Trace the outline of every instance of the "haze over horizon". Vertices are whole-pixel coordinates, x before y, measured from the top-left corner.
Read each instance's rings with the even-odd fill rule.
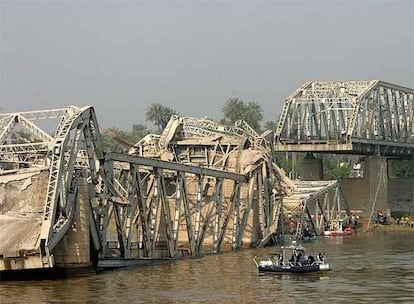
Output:
[[[176,110],[184,116],[223,118],[222,108],[227,98],[238,97],[245,101],[256,101],[263,107],[264,121],[277,120],[284,99],[306,80],[366,80],[377,79],[414,88],[414,0],[343,0],[215,1],[92,1],[34,0],[16,1],[0,0],[0,113],[65,107],[71,104],[79,106],[91,104],[95,106],[99,122],[102,128],[116,127],[130,130],[133,124],[141,123],[153,127],[145,118],[145,109],[155,101]]]

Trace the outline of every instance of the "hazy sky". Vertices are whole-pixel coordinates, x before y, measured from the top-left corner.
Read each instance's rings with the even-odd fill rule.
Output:
[[[378,79],[414,88],[414,0],[336,0],[229,1],[80,1],[38,0],[14,1],[0,0],[0,112],[6,112],[64,107],[70,104],[95,106],[101,127],[106,128],[115,126],[129,130],[134,123],[145,123],[145,110],[151,103],[158,102],[175,109],[185,116],[222,118],[222,107],[228,97],[238,97],[246,101],[256,101],[262,106],[266,120],[276,120],[285,97],[306,80],[361,80]]]

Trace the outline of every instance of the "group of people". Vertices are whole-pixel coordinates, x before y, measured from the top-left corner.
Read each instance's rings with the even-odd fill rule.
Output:
[[[302,252],[300,251],[298,252],[294,251],[291,258],[290,257],[289,262],[297,266],[308,265],[312,265],[315,261],[317,259],[319,261],[323,261],[324,259],[323,255],[324,254],[320,253],[316,256],[316,258],[311,255],[307,256],[302,254]]]
[[[396,218],[396,221],[397,225],[401,225],[410,226],[412,228],[414,228],[414,219],[410,219],[407,215],[406,217],[402,216],[401,218]]]
[[[390,224],[389,217],[381,210],[377,210],[376,212],[372,214],[372,219],[373,223],[375,223],[385,225]]]

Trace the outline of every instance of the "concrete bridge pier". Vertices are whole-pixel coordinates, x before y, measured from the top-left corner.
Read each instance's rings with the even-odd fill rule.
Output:
[[[361,178],[345,179],[341,180],[341,186],[343,190],[345,199],[348,201],[351,209],[362,211],[363,216],[369,216],[372,210],[381,210],[385,211],[391,208],[389,201],[389,178],[387,158],[375,156],[372,156],[367,158],[363,165],[363,174]],[[304,181],[312,181],[323,180],[323,169],[322,160],[314,157],[313,153],[308,153],[304,159],[299,162],[299,170],[300,179]]]
[[[365,164],[364,173],[363,184],[365,184],[369,193],[368,202],[369,206],[373,207],[370,209],[379,210],[386,210],[390,209],[388,197],[389,180],[388,167],[388,163],[386,158],[376,157],[371,157],[367,159]]]
[[[388,163],[386,158],[377,156],[373,156],[366,159],[366,161],[362,164],[363,172],[363,176],[360,178],[350,178],[341,180],[341,186],[343,190],[345,199],[347,200],[350,206],[351,210],[360,211],[364,217],[370,216],[372,210],[381,210],[385,211],[390,209],[389,198],[389,182]]]
[[[323,168],[322,159],[315,158],[315,156],[311,153],[307,153],[307,154],[304,159],[302,159],[299,163],[299,168],[298,168],[300,179],[306,181],[314,181],[323,180]]]

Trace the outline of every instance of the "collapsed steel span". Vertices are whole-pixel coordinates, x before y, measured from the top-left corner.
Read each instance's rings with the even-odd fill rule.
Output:
[[[283,198],[294,197],[299,188],[271,159],[269,133],[258,134],[243,121],[239,121],[233,126],[222,125],[210,120],[173,116],[161,135],[147,135],[126,153],[105,152],[93,107],[70,107],[61,109],[0,114],[0,276],[25,271],[67,269],[82,267],[117,267],[175,258],[249,247],[257,247],[279,242],[282,222]],[[302,206],[313,198],[324,195],[340,186],[332,182],[329,186],[316,188],[296,201]],[[51,136],[50,128],[55,128]]]

